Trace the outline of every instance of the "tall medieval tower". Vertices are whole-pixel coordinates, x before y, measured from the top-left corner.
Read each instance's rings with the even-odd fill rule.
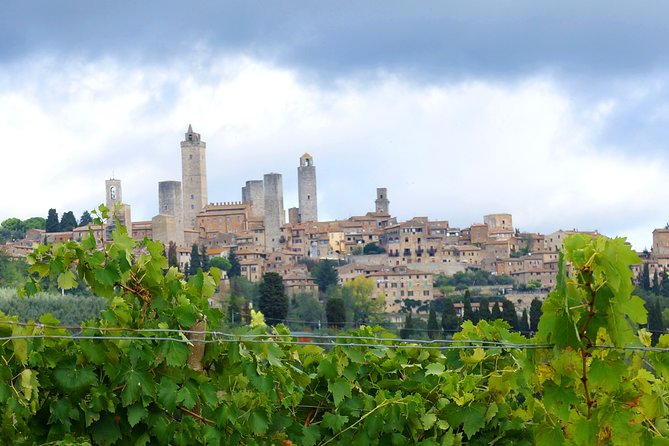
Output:
[[[264,188],[264,215],[265,243],[266,251],[271,252],[278,250],[281,245],[282,227],[285,223],[285,213],[283,205],[283,198],[282,175],[277,173],[264,174],[263,184]]]
[[[201,141],[200,134],[193,132],[191,124],[185,136],[185,140],[181,142],[182,166],[183,210],[183,224],[184,228],[195,228],[195,216],[207,205],[207,190],[205,142]]]
[[[317,194],[316,169],[313,163],[313,158],[306,152],[300,159],[300,164],[298,168],[298,183],[299,209],[298,220],[300,223],[309,222],[318,222],[317,207]]]
[[[389,214],[389,201],[387,195],[387,188],[377,188],[377,197],[375,201],[375,209],[377,213]]]
[[[105,203],[107,208],[111,211],[113,211],[116,204],[122,204],[122,193],[121,180],[112,178],[105,181],[106,195],[106,199]]]

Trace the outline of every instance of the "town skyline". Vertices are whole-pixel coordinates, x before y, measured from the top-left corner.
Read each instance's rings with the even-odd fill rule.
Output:
[[[521,230],[546,233],[559,229],[599,230],[602,234],[627,236],[637,251],[651,246],[651,230],[666,225],[669,215],[663,205],[669,201],[669,112],[669,55],[661,43],[669,33],[662,21],[669,7],[658,0],[632,6],[621,2],[565,2],[536,5],[526,0],[490,6],[476,1],[452,6],[428,1],[413,9],[395,1],[378,8],[372,4],[345,2],[335,9],[317,4],[267,5],[195,2],[186,10],[177,2],[119,3],[96,9],[76,0],[63,7],[9,1],[0,24],[0,126],[4,172],[0,179],[0,218],[43,216],[49,208],[81,212],[99,204],[103,179],[121,177],[136,219],[148,219],[156,212],[156,182],[178,177],[178,141],[190,122],[209,144],[210,196],[215,201],[238,201],[240,182],[273,171],[284,174],[286,207],[297,205],[296,166],[300,155],[309,151],[319,168],[319,212],[323,219],[339,219],[369,211],[376,187],[388,187],[392,212],[402,221],[418,216],[449,220],[455,226],[466,226],[493,212],[511,212]]]

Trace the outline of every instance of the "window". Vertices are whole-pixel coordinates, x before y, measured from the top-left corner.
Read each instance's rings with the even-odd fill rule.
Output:
[[[189,157],[189,159],[192,159],[192,154],[190,154]],[[192,139],[193,138],[189,139],[192,140]]]
[[[429,290],[424,290],[423,292],[423,296],[429,296],[430,294]]]
[[[414,294],[413,291],[408,291],[407,294],[408,297],[413,297]]]

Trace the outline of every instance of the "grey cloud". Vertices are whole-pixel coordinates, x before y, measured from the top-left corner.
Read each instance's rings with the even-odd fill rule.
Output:
[[[21,1],[5,4],[0,24],[0,58],[12,59],[30,52],[56,51],[66,56],[71,53],[92,57],[111,56],[152,61],[185,56],[198,42],[206,43],[217,53],[246,53],[300,68],[320,78],[383,69],[413,73],[417,78],[477,76],[509,76],[545,69],[557,70],[566,74],[582,73],[603,76],[631,74],[669,65],[668,48],[662,42],[669,41],[669,28],[665,27],[669,4],[662,1],[630,2],[598,0],[587,2],[572,0],[547,3],[528,0],[469,1],[455,2],[428,1],[407,3],[398,1],[370,2],[349,1],[339,2],[209,2],[203,1],[185,2],[173,0],[149,2],[94,2],[79,0],[66,2]]]

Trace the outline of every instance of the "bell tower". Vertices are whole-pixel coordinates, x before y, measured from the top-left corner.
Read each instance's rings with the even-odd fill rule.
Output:
[[[184,228],[195,228],[195,216],[207,205],[206,152],[206,143],[201,140],[200,134],[194,132],[190,124],[181,145],[182,164],[183,212],[183,224]]]
[[[299,208],[298,221],[301,223],[318,221],[317,208],[317,194],[316,171],[311,155],[305,153],[300,159],[300,164],[298,168],[298,184]]]

